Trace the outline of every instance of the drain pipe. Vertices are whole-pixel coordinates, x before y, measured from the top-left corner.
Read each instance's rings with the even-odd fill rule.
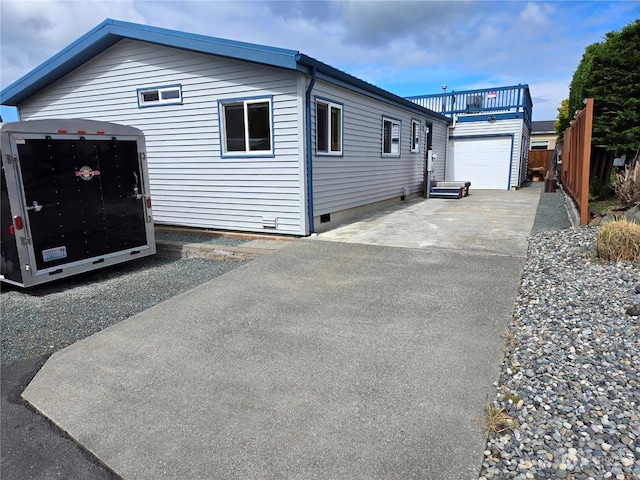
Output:
[[[452,114],[452,124],[446,127],[447,130],[445,146],[445,180],[446,178],[446,173],[447,163],[449,162],[450,146],[451,138],[453,130],[455,129],[458,117],[458,114]]]
[[[316,66],[311,66],[311,80],[307,89],[305,101],[306,101],[305,111],[306,121],[306,152],[307,182],[308,221],[309,225],[309,234],[315,233],[314,222],[313,197],[312,172],[312,158],[313,153],[311,135],[312,135],[311,120],[311,94],[316,81]]]

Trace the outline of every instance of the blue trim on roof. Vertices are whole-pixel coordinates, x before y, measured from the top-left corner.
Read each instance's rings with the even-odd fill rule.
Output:
[[[223,39],[137,24],[110,19],[106,20],[55,55],[1,91],[0,98],[2,105],[16,106],[31,96],[72,71],[121,40],[126,38],[194,51],[239,59],[291,69],[297,69],[297,51]]]
[[[494,121],[516,119],[524,119],[525,115],[523,112],[508,112],[504,113],[498,113],[476,114],[465,116],[460,114],[457,119],[457,123],[473,122],[484,121],[490,122]]]
[[[310,73],[312,68],[317,68],[318,78],[326,78],[335,83],[343,83],[347,86],[361,93],[377,99],[381,99],[411,111],[417,114],[426,116],[432,119],[437,119],[451,124],[451,118],[423,107],[403,97],[401,97],[356,77],[329,65],[323,63],[313,58],[303,54],[299,54],[296,59],[301,68],[298,69],[306,73]]]
[[[296,70],[311,76],[312,69],[316,69],[318,77],[348,88],[376,99],[380,99],[420,115],[450,123],[449,118],[419,105],[297,51],[206,36],[110,19],[107,19],[55,55],[7,87],[0,92],[0,104],[10,106],[16,106],[120,41],[125,38],[203,53],[238,59],[292,70]]]

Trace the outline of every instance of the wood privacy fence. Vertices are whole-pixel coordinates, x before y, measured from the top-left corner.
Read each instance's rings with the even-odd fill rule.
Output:
[[[529,150],[528,165],[529,175],[534,175],[538,174],[543,178],[546,176],[547,170],[553,154],[554,150]]]
[[[580,110],[569,128],[565,131],[561,175],[563,187],[575,202],[580,212],[580,225],[586,225],[589,220],[588,196],[589,192],[589,174],[591,150],[591,145],[594,98],[588,98],[584,109]]]

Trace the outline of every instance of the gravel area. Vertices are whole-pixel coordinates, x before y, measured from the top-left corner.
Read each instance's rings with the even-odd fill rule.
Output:
[[[0,295],[1,307],[1,335],[0,362],[5,365],[27,358],[56,351],[182,292],[186,291],[242,265],[242,261],[205,260],[196,258],[182,259],[171,259],[154,256],[137,260],[25,290],[3,284]]]
[[[187,232],[167,231],[157,230],[155,233],[156,240],[163,241],[168,241],[192,243],[199,243],[212,245],[231,246],[237,246],[248,242],[248,239],[237,238]]]
[[[640,479],[640,317],[627,314],[627,308],[640,302],[640,296],[634,293],[634,287],[640,283],[640,265],[626,262],[602,263],[595,256],[596,227],[578,227],[569,229],[543,231],[530,237],[528,254],[512,321],[506,335],[507,349],[493,407],[505,409],[516,422],[511,430],[489,436],[480,479]]]
[[[534,234],[545,231],[553,231],[571,227],[566,207],[565,196],[563,192],[559,189],[555,192],[542,192],[540,198],[533,227],[531,234]],[[545,186],[540,182],[543,185],[538,185],[530,188],[542,188]]]

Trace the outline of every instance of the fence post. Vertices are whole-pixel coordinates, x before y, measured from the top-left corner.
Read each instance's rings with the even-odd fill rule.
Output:
[[[581,225],[586,225],[589,221],[589,212],[588,203],[590,167],[592,130],[594,98],[588,98],[586,101],[586,108],[583,110],[584,114],[584,124],[582,127],[583,136],[582,155],[582,177],[580,181],[582,188],[580,203],[580,209]]]

